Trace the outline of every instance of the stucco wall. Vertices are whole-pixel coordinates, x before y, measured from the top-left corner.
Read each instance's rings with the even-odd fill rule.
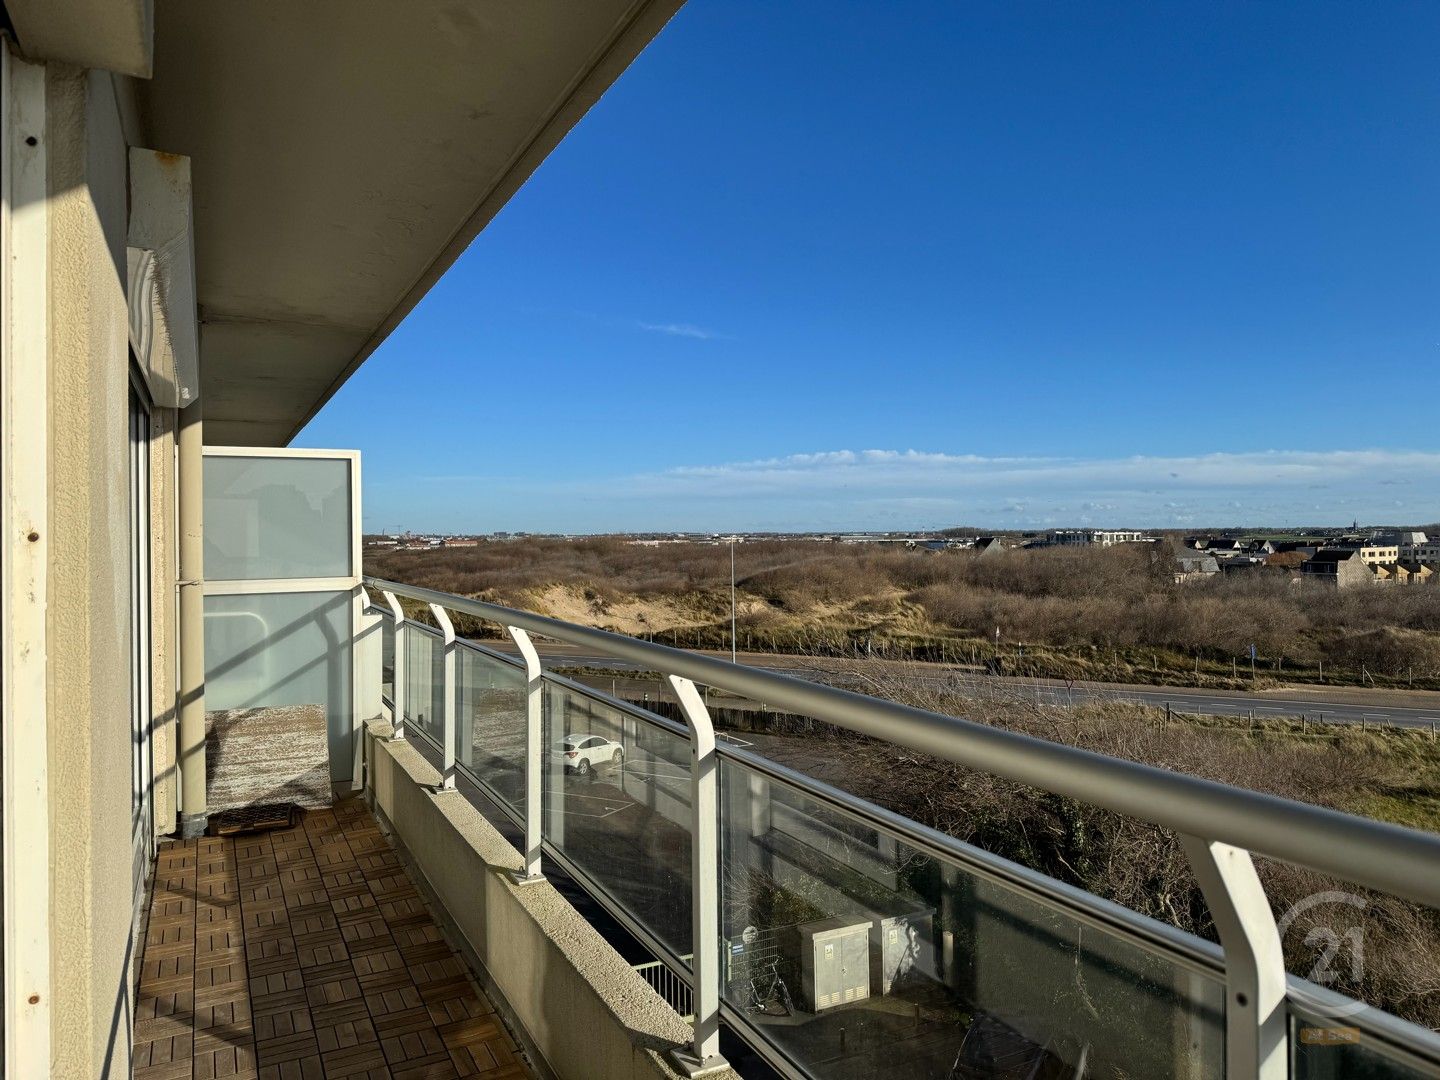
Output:
[[[516,885],[509,874],[522,866],[519,854],[459,792],[433,793],[440,776],[408,742],[388,740],[389,724],[367,723],[365,744],[367,795],[401,842],[463,936],[494,991],[501,997],[554,1074],[564,1080],[678,1080],[665,1051],[687,1043],[691,1030],[549,883]],[[732,1070],[714,1072],[715,1080],[736,1080]]]
[[[49,185],[50,335],[50,589],[47,618],[52,919],[52,1075],[74,1078],[130,1075],[131,813],[129,510],[128,505],[128,342],[125,294],[126,151],[110,76],[52,63],[46,77]]]

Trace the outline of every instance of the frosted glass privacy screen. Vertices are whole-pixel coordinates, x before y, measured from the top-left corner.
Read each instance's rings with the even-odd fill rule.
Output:
[[[225,456],[207,454],[204,461],[205,575],[209,581],[344,577],[352,574],[352,525],[349,460],[328,458]]]
[[[351,668],[351,595],[348,591],[206,596],[204,606],[207,711],[313,705],[323,707],[327,718],[332,779],[346,779],[350,769],[352,697]]]

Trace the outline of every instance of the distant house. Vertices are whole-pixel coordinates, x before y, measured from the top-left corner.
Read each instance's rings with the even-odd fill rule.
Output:
[[[1374,584],[1376,580],[1375,572],[1360,556],[1360,550],[1351,548],[1322,548],[1301,566],[1302,578],[1340,587],[1351,587]]]
[[[1435,579],[1435,570],[1432,565],[1418,562],[1400,562],[1388,568],[1395,583],[1401,585],[1415,585],[1432,583]]]
[[[1269,554],[1281,555],[1291,553],[1297,553],[1308,559],[1318,551],[1320,546],[1317,542],[1276,540],[1267,542],[1263,549]]]
[[[1217,560],[1222,571],[1226,573],[1246,572],[1263,568],[1266,562],[1265,555],[1245,553],[1243,554],[1235,554]]]
[[[1009,546],[1001,537],[993,536],[983,536],[976,539],[974,546],[974,551],[981,556],[999,553],[1009,550]]]
[[[1185,550],[1176,553],[1176,563],[1177,567],[1174,578],[1177,583],[1202,579],[1220,572],[1219,564],[1214,556],[1202,551]]]

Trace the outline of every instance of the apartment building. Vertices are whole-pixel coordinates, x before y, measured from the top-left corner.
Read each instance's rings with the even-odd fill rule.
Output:
[[[1424,531],[1407,531],[1376,538],[1376,544],[1382,543],[1396,548],[1398,552],[1398,561],[1409,563],[1440,563],[1440,539],[1431,539]]]
[[[1118,544],[1141,542],[1146,539],[1146,535],[1140,531],[1130,530],[1105,530],[1063,529],[1051,531],[1048,535],[1048,542],[1053,545],[1064,546],[1080,546],[1095,545],[1106,547]]]
[[[436,1076],[662,1080],[769,1070],[789,1078],[994,1075],[1001,1049],[1033,1074],[1287,1078],[1437,1075],[1440,1036],[1285,969],[1282,933],[1251,853],[1422,904],[1440,905],[1440,841],[1433,836],[520,611],[366,576],[360,563],[361,461],[354,451],[292,449],[294,436],[391,332],[670,18],[679,0],[527,0],[523,3],[5,0],[0,60],[0,486],[3,679],[3,1075],[16,1080]],[[930,828],[716,735],[703,685],[1178,835],[1219,937],[1210,942]],[[621,701],[547,670],[534,637],[661,673],[669,713]],[[513,653],[456,633],[469,619],[498,628]],[[276,769],[307,723],[314,736],[294,775]]]
[[[1401,549],[1398,543],[1390,542],[1387,538],[1381,537],[1363,542],[1356,549],[1357,556],[1362,562],[1371,567],[1393,565],[1401,559]]]

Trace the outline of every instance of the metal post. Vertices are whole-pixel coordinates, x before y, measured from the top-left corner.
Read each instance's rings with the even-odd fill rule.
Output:
[[[180,643],[178,725],[178,755],[181,785],[181,834],[185,839],[203,835],[208,824],[205,705],[204,611],[203,467],[203,405],[197,401],[179,411],[178,458],[178,623]]]
[[[527,680],[527,717],[525,803],[525,834],[524,867],[512,877],[521,885],[545,880],[541,868],[542,829],[543,707],[543,672],[538,654],[528,634],[518,627],[506,626],[507,632],[516,645],[525,663]]]
[[[442,779],[436,790],[454,790],[456,771],[456,638],[452,622],[443,606],[429,604],[430,610],[443,634],[442,667],[443,671],[442,738]]]
[[[367,589],[361,585],[356,596],[358,608],[355,619],[355,635],[352,648],[352,683],[354,698],[352,737],[352,782],[356,790],[364,790],[364,725],[366,721],[380,718],[384,715],[383,694],[383,620]]]
[[[1226,1075],[1261,1080],[1285,1080],[1288,1070],[1286,976],[1281,942],[1271,908],[1247,850],[1182,833],[1184,847],[1215,924],[1224,953],[1226,976]]]
[[[721,976],[719,946],[718,756],[715,752],[715,737],[708,709],[692,681],[674,674],[665,677],[676,697],[690,729],[692,822],[692,956],[694,1027],[693,1043],[689,1052],[675,1051],[671,1056],[688,1076],[695,1077],[729,1066],[719,1051],[719,986]]]
[[[735,556],[734,539],[730,541],[731,612],[732,664],[737,663],[736,620],[736,590],[735,567]]]
[[[394,710],[392,718],[393,739],[405,739],[406,693],[407,682],[406,673],[406,660],[408,633],[405,616],[401,605],[392,591],[382,591],[394,619],[394,642],[392,698]]]

